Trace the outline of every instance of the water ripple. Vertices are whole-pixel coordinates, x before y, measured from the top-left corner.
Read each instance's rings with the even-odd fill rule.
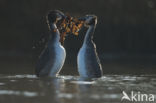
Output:
[[[18,95],[18,96],[22,95],[28,97],[32,97],[37,96],[39,95],[35,92],[23,91],[21,93],[21,91],[7,90],[0,90],[0,95]]]

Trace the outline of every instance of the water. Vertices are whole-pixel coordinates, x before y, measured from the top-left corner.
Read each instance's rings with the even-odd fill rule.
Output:
[[[87,80],[85,81],[78,78],[80,77],[74,76],[60,76],[56,78],[38,78],[34,75],[25,74],[21,75],[9,75],[5,74],[7,75],[0,75],[0,103],[130,103],[128,102],[121,102],[122,92],[123,91],[127,91],[125,92],[130,93],[132,90],[137,92],[139,91],[142,93],[152,94],[156,95],[156,75],[104,75],[102,78],[94,80]],[[149,102],[144,102],[147,103]]]

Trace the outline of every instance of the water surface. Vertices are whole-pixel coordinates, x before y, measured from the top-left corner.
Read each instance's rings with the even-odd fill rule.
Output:
[[[132,91],[150,94],[155,94],[156,96],[156,75],[104,75],[102,78],[94,80],[90,80],[86,81],[79,79],[79,77],[75,76],[60,76],[56,78],[38,78],[34,75],[24,74],[22,75],[0,75],[0,103],[130,103],[127,101],[121,101],[122,96],[122,91],[126,91],[128,94]]]

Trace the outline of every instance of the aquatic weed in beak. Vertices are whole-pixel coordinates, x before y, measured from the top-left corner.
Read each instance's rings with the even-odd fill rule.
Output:
[[[58,21],[57,26],[59,30],[61,35],[59,36],[61,36],[60,41],[62,45],[64,41],[65,40],[65,36],[67,36],[67,34],[72,34],[77,36],[80,30],[84,24],[84,21],[82,20],[80,20],[76,18],[74,18],[69,15],[67,16],[66,17],[66,18],[61,19],[63,20]]]

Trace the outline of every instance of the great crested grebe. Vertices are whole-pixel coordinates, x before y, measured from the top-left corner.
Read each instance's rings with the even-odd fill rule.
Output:
[[[93,15],[86,15],[88,16],[84,17],[85,23],[88,28],[88,29],[85,36],[83,44],[79,51],[77,59],[78,67],[78,71],[80,75],[80,77],[91,78],[98,78],[102,76],[103,74],[102,68],[98,55],[96,51],[96,46],[92,39],[93,39],[93,35],[96,27],[97,21],[97,16]]]
[[[66,52],[64,48],[61,44],[59,40],[60,40],[60,33],[56,25],[57,21],[58,21],[64,18],[65,17],[63,13],[61,11],[55,10],[54,11],[50,11],[47,16],[47,21],[49,26],[50,32],[50,38],[48,42],[48,43],[45,48],[41,54],[37,63],[36,69],[35,72],[36,70],[36,75],[40,77],[53,77],[57,76],[61,69],[64,64],[65,59],[66,55]]]

